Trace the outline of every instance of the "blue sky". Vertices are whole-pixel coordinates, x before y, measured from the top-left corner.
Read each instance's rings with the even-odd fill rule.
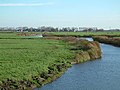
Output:
[[[120,0],[0,0],[0,26],[7,26],[11,27],[24,26],[32,27],[47,26],[62,27],[66,27],[70,26],[71,27],[75,26],[86,27],[95,27],[108,29],[109,28],[120,28],[120,23],[119,25],[120,19]]]

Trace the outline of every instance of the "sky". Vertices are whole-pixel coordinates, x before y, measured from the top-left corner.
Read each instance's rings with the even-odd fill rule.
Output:
[[[118,28],[120,29],[120,0],[0,0],[0,27],[16,27],[20,26],[37,27],[44,26],[63,27],[95,27],[107,29]]]

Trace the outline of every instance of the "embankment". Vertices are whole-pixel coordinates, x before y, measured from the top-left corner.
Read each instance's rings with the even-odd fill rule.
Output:
[[[115,33],[107,32],[71,32],[67,33],[63,32],[65,33],[57,32],[59,33],[44,33],[42,34],[44,38],[45,37],[89,37],[98,36],[102,36],[115,37],[120,37],[120,36],[119,32],[113,32]],[[117,34],[116,35],[116,33],[117,33]]]
[[[87,61],[94,60],[100,58],[101,58],[101,51],[100,44],[98,42],[94,41],[90,41],[77,38],[71,37],[65,37],[67,38],[62,38],[63,40],[69,42],[67,43],[71,44],[72,48],[71,46],[71,50],[75,53],[75,57],[72,63],[81,63]]]
[[[96,41],[100,42],[101,43],[110,44],[111,45],[120,47],[120,38],[117,38],[105,36],[95,36],[92,38]]]

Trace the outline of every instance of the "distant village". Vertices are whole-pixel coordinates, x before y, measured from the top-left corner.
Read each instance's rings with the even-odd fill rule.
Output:
[[[65,27],[61,28],[47,27],[44,26],[36,28],[30,27],[16,27],[18,28],[10,27],[0,27],[0,32],[93,32],[108,31],[120,31],[120,29],[108,29],[110,30],[99,29],[96,27],[77,27],[79,28],[75,27]]]

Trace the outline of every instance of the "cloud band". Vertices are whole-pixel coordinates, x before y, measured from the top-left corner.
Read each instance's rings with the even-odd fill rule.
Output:
[[[51,2],[47,3],[10,3],[4,4],[0,4],[0,7],[8,7],[21,6],[44,6],[53,5],[53,3]]]

